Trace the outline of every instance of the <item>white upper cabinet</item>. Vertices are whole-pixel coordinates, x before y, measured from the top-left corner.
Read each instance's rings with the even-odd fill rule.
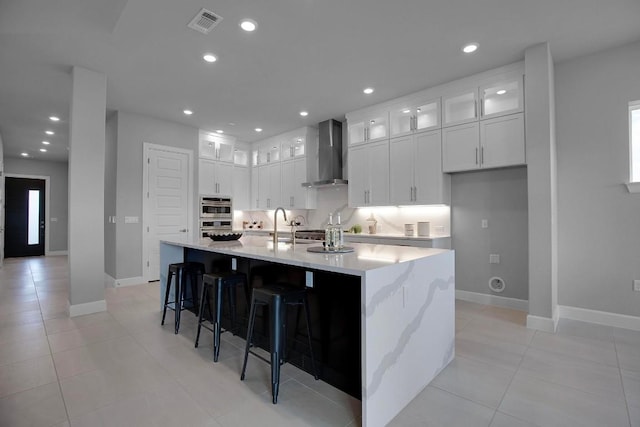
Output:
[[[523,89],[523,79],[521,75],[509,79],[505,79],[489,84],[480,87],[480,94],[481,116],[483,119],[510,114],[520,112],[524,110]]]
[[[203,195],[210,195],[233,196],[233,177],[234,168],[233,164],[216,161],[212,161],[207,159],[199,159],[199,193]]]
[[[524,113],[517,113],[485,120],[479,122],[466,124],[443,129],[442,146],[442,162],[444,172],[452,172],[472,170],[483,168],[493,168],[526,164],[525,151]]]
[[[428,101],[417,105],[409,105],[392,108],[390,112],[390,137],[394,137],[407,135],[411,133],[416,132],[439,128],[440,126],[440,104],[439,100]]]
[[[384,206],[389,204],[389,141],[380,141],[371,144],[367,144],[349,149],[349,183],[348,190],[349,206],[353,207],[366,206]]]
[[[387,110],[369,114],[359,119],[349,121],[348,125],[349,143],[350,145],[368,142],[374,142],[390,138],[389,137],[389,114]]]
[[[447,96],[443,96],[442,100],[443,120],[442,127],[466,123],[478,120],[478,92],[477,88],[471,88]]]
[[[199,157],[217,161],[233,163],[234,161],[234,154],[235,138],[205,131],[200,131],[199,153]]]
[[[395,205],[417,205],[450,204],[450,176],[442,173],[441,152],[441,130],[428,131],[391,139],[390,146],[390,195],[391,203]]]
[[[233,163],[237,166],[247,167],[249,166],[251,151],[247,143],[236,142],[233,154]]]
[[[284,161],[281,163],[282,169],[282,193],[281,198],[282,206],[289,209],[312,209],[316,207],[315,204],[316,199],[315,194],[316,190],[304,187],[301,184],[306,181],[306,172],[307,170],[305,158],[299,158],[292,161]]]
[[[284,161],[295,158],[304,157],[306,153],[305,147],[306,145],[306,134],[302,134],[288,139],[282,143],[281,158]]]
[[[233,208],[236,210],[245,210],[251,208],[251,190],[250,169],[247,167],[243,167],[235,166],[233,169],[233,180],[232,184],[233,190]]]

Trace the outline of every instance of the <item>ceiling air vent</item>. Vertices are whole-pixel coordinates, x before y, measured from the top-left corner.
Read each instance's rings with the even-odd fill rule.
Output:
[[[187,26],[202,33],[207,34],[224,18],[210,11],[203,8],[199,12],[191,21]]]

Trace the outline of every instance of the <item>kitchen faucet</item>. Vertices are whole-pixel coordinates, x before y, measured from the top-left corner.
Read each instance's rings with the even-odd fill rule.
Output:
[[[274,212],[274,228],[273,239],[274,249],[277,249],[278,242],[277,221],[277,215],[278,211],[282,211],[284,217],[285,223],[287,220],[287,218],[285,210],[281,207],[277,207]]]

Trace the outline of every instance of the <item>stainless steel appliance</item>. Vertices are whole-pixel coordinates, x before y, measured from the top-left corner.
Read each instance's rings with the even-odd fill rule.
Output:
[[[232,231],[233,225],[233,218],[232,199],[227,197],[207,196],[200,196],[200,237],[205,238],[212,234]]]

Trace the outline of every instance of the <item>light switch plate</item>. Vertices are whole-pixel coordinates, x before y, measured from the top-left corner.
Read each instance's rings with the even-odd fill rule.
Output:
[[[482,219],[481,222],[481,227],[484,229],[488,228],[488,220],[486,219]]]
[[[640,280],[634,280],[633,283],[633,290],[636,291],[640,291]]]
[[[135,216],[125,216],[125,218],[124,222],[127,223],[139,223],[139,217]]]
[[[489,263],[492,264],[499,264],[500,262],[500,255],[498,254],[490,254]]]

